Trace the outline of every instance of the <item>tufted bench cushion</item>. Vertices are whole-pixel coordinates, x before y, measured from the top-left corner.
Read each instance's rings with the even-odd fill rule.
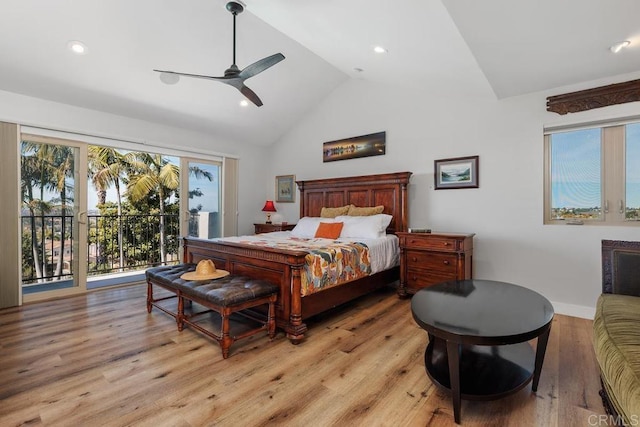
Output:
[[[180,279],[181,274],[196,270],[196,264],[183,263],[175,265],[154,267],[146,270],[147,284],[147,309],[149,313],[154,306],[176,318],[178,329],[182,330],[185,323],[213,338],[220,343],[224,358],[227,358],[230,345],[236,340],[266,329],[272,339],[275,335],[275,303],[279,287],[267,281],[243,276],[230,275],[219,279],[199,281]],[[231,336],[230,332],[229,317],[233,313],[240,314],[259,323],[260,327],[245,332],[239,335]],[[221,317],[221,332],[217,334],[206,329],[191,319],[195,317],[212,311],[219,313]],[[188,303],[195,302],[207,308],[207,311],[191,314],[185,313],[184,309],[185,299]],[[153,295],[153,284],[175,293],[171,296],[155,299]],[[268,312],[265,320],[259,313],[248,309],[268,304]],[[173,311],[160,302],[177,297],[177,309]]]
[[[173,266],[163,266],[147,269],[147,279],[151,280],[157,284],[168,286],[181,290],[185,296],[195,296],[212,303],[223,307],[235,305],[278,292],[278,286],[260,279],[254,279],[244,276],[236,276],[230,275],[219,279],[208,281],[190,281],[181,279],[180,276],[186,272],[195,270],[197,264],[180,264]]]

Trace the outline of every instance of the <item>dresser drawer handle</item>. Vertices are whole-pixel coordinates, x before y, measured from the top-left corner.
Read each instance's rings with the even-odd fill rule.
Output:
[[[444,260],[443,263],[445,265],[449,265],[450,263],[450,261],[446,260]]]
[[[452,243],[448,242],[444,242],[444,244],[443,242],[444,246],[448,246]]]
[[[415,281],[417,281],[417,277],[415,276],[413,276],[412,280]]]
[[[417,262],[417,257],[412,257],[412,261],[415,262]]]

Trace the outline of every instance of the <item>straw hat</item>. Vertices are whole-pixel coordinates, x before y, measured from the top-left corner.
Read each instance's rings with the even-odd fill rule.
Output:
[[[215,265],[212,260],[208,259],[199,261],[196,267],[196,270],[182,274],[180,277],[185,280],[189,280],[198,281],[216,279],[226,276],[230,274],[229,272],[224,270],[216,269]]]

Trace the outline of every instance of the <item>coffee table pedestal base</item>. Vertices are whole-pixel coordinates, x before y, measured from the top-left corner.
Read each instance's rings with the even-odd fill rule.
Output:
[[[425,365],[427,374],[434,383],[452,392],[455,422],[460,423],[460,398],[470,400],[494,400],[514,393],[525,387],[533,379],[535,360],[535,350],[526,342],[508,345],[494,346],[460,345],[432,336],[425,352]],[[454,351],[458,350],[458,357],[450,358],[447,346]],[[456,390],[452,390],[451,382],[456,382],[457,377],[459,385]],[[450,365],[454,366],[454,377],[450,375]],[[458,372],[455,372],[455,366],[458,366]]]

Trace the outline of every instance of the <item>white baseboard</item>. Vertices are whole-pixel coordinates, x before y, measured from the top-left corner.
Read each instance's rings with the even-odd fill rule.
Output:
[[[556,313],[559,314],[593,320],[595,313],[595,307],[582,306],[564,303],[557,302],[551,301],[552,304]]]

